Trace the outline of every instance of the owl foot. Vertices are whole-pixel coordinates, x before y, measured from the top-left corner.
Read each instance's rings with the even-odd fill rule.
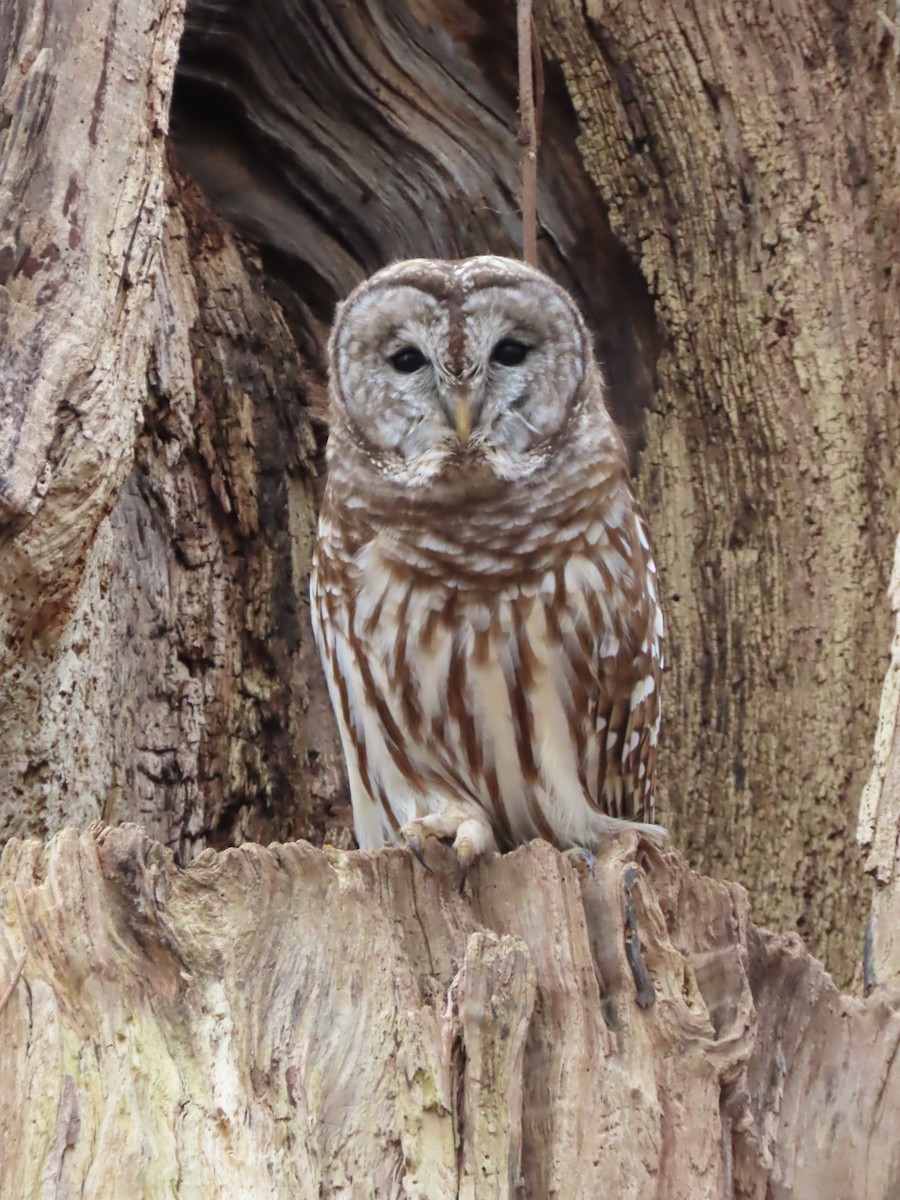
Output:
[[[576,846],[564,851],[563,855],[575,868],[582,877],[588,872],[594,878],[596,864],[595,857],[589,848]]]
[[[435,837],[440,840],[451,841],[460,866],[460,878],[459,891],[462,892],[469,869],[482,855],[497,849],[493,833],[487,819],[475,816],[470,811],[446,810],[440,813],[433,813],[409,821],[401,828],[401,834],[414,855],[425,868],[430,870],[424,858],[424,845],[429,837]]]

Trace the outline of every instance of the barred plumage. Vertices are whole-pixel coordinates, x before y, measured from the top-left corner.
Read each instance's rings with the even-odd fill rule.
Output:
[[[332,416],[328,479],[313,567],[312,592],[314,624],[347,759],[357,839],[364,848],[407,837],[415,847],[428,832],[452,838],[464,865],[481,852],[540,836],[560,846],[591,847],[630,820],[654,821],[653,778],[659,729],[662,621],[646,527],[630,487],[622,443],[603,402],[603,384],[582,319],[569,295],[535,269],[510,260],[484,257],[455,262],[417,260],[388,267],[357,289],[338,313],[330,344]]]

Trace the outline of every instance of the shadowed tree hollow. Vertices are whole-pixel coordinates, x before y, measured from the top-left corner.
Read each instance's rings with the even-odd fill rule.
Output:
[[[898,37],[894,15],[876,5],[652,5],[536,0],[534,13],[545,82],[538,199],[538,262],[576,296],[595,339],[656,547],[668,631],[659,806],[677,854],[648,851],[627,834],[584,881],[542,844],[478,866],[466,897],[457,897],[449,859],[425,876],[402,851],[354,852],[344,769],[309,626],[308,575],[326,430],[324,344],[336,300],[390,259],[520,250],[514,4],[195,0],[8,0],[0,12],[0,755],[0,995],[25,964],[0,1013],[0,1135],[3,1196],[134,1194],[472,1197],[621,1196],[891,1197],[899,1185],[896,989],[900,764],[895,741],[900,665],[888,594],[900,515],[897,451]],[[657,1001],[642,1009],[629,962],[639,943]]]

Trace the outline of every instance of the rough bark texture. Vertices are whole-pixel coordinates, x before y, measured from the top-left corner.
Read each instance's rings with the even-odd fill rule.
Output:
[[[115,571],[110,587],[115,653],[107,665],[111,755],[102,816],[108,821],[139,818],[145,827],[188,859],[206,846],[287,837],[299,830],[335,841],[347,835],[344,814],[334,830],[330,804],[343,784],[309,630],[307,572],[314,526],[311,468],[316,446],[305,412],[306,377],[284,318],[260,286],[258,268],[219,227],[194,189],[173,192],[157,289],[158,323],[149,368],[145,423],[136,444],[135,465],[110,519]],[[319,711],[318,738],[311,746],[307,732],[311,708]],[[319,766],[323,745],[330,758]]]
[[[104,598],[107,575],[102,547],[110,532],[105,520],[131,467],[146,382],[146,367],[154,328],[151,317],[152,277],[163,225],[164,136],[181,23],[178,4],[99,5],[90,18],[77,0],[47,5],[12,2],[0,11],[0,137],[3,141],[0,168],[0,479],[0,737],[4,746],[2,790],[5,827],[44,831],[96,815],[99,785],[91,753],[109,741],[108,713],[98,713],[87,695],[96,672],[89,649],[110,641]]]
[[[608,200],[612,226],[641,267],[665,333],[640,475],[665,583],[672,645],[665,796],[678,842],[697,866],[744,881],[766,921],[802,930],[844,979],[858,956],[865,899],[853,834],[858,799],[868,766],[877,691],[888,641],[884,595],[898,518],[897,467],[900,421],[897,387],[897,71],[890,38],[873,5],[831,6],[794,2],[784,6],[587,4],[583,23],[560,1],[543,24],[546,51],[559,57],[578,113],[583,160]]]
[[[0,1018],[0,1132],[5,1150],[0,1194],[13,1200],[52,1196],[423,1197],[593,1198],[601,1194],[622,1197],[889,1200],[900,1182],[896,1113],[900,1098],[900,1016],[884,996],[861,1001],[843,997],[794,935],[770,935],[751,925],[744,889],[696,877],[674,855],[636,854],[633,836],[607,848],[592,879],[541,842],[478,867],[469,897],[458,895],[453,857],[443,854],[428,874],[404,852],[325,852],[303,843],[205,853],[186,871],[135,826],[61,833],[48,844],[11,841],[0,862],[0,959],[5,975],[25,947],[25,969]],[[628,895],[656,993],[655,1004],[639,1008],[624,944]]]
[[[0,833],[47,833],[68,824],[136,819],[187,860],[206,846],[303,834],[348,843],[340,763],[309,634],[306,574],[314,525],[311,462],[317,446],[304,410],[306,370],[278,306],[265,296],[258,263],[219,228],[197,191],[169,177],[164,136],[182,13],[179,4],[108,4],[105,40],[96,41],[97,9],[61,5],[55,14],[8,5],[3,17],[4,110],[16,116],[6,133],[0,202],[4,215],[3,334],[0,495],[4,545],[0,566],[1,661],[0,666]]]

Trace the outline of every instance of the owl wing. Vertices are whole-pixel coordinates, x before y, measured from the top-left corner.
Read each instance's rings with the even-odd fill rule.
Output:
[[[622,547],[633,568],[625,578],[622,611],[626,617],[622,638],[600,639],[594,728],[598,744],[598,769],[592,790],[595,803],[608,815],[621,819],[655,822],[653,783],[660,723],[660,688],[663,665],[662,641],[663,625],[657,593],[656,571],[642,515],[637,513],[631,536]]]

